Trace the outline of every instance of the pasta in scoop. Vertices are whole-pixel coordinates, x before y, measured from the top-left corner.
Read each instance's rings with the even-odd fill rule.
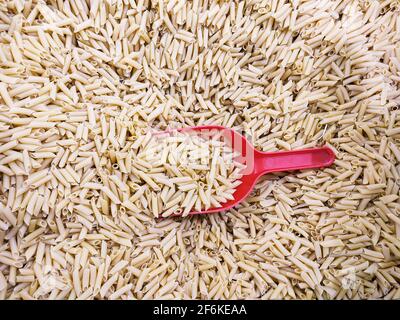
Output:
[[[133,175],[140,180],[134,182],[141,188],[145,188],[150,198],[146,199],[149,205],[148,210],[153,213],[155,217],[161,216],[165,217],[175,213],[180,213],[184,216],[193,211],[199,211],[213,207],[219,207],[221,202],[234,199],[232,195],[235,191],[235,187],[241,183],[240,179],[242,176],[240,172],[245,166],[234,159],[239,155],[219,138],[204,137],[194,133],[180,132],[176,131],[171,134],[154,134],[145,145],[140,146],[133,156]],[[138,205],[145,213],[147,208]]]

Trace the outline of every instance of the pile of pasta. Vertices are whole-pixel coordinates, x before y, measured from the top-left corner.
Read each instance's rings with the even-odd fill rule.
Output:
[[[0,299],[337,299],[400,298],[400,112],[400,3],[394,0],[263,0],[235,1],[199,0],[2,0],[0,8]],[[264,151],[293,150],[326,144],[335,152],[337,160],[330,168],[271,174],[262,177],[249,197],[235,208],[217,214],[156,219],[153,210],[138,210],[127,202],[137,191],[134,181],[140,177],[128,169],[139,163],[129,156],[133,145],[142,143],[150,128],[165,129],[209,124],[222,125],[245,133],[257,149]]]

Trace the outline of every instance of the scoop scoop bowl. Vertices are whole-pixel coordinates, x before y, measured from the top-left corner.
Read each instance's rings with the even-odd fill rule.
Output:
[[[238,186],[233,194],[234,199],[221,204],[221,206],[197,211],[190,212],[189,215],[214,213],[227,210],[237,205],[247,197],[251,192],[258,179],[263,175],[268,173],[327,167],[331,165],[335,159],[335,154],[331,149],[325,146],[323,147],[286,151],[270,152],[263,152],[256,149],[253,146],[244,136],[232,129],[221,126],[213,125],[205,126],[187,127],[174,130],[181,132],[188,132],[202,136],[207,136],[211,138],[215,135],[219,135],[234,151],[240,154],[238,161],[243,163],[247,166],[240,173],[244,175],[239,179],[242,183]]]

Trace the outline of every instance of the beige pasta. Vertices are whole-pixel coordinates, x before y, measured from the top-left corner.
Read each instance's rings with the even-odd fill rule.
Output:
[[[291,1],[287,0],[215,1],[135,1],[80,0],[47,1],[1,0],[0,11],[0,299],[398,299],[400,279],[400,92],[399,5],[397,1]],[[221,125],[242,132],[258,150],[268,152],[309,148],[325,144],[335,151],[336,161],[330,168],[268,174],[259,179],[250,195],[240,204],[224,212],[202,216],[188,216],[190,212],[217,207],[232,199],[241,181],[242,164],[232,160],[236,154],[218,137],[190,136],[172,129],[206,125]],[[174,134],[160,135],[165,129]]]

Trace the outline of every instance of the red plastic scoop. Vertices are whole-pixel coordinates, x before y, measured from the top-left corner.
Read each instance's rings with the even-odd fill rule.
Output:
[[[315,148],[299,150],[274,152],[262,152],[255,149],[246,138],[234,130],[221,126],[203,126],[182,128],[176,130],[182,132],[189,132],[193,131],[201,136],[207,136],[211,138],[216,135],[220,135],[227,144],[235,151],[241,155],[239,161],[244,162],[247,167],[241,171],[243,175],[241,179],[242,183],[236,187],[236,191],[233,193],[234,199],[220,204],[223,206],[216,208],[211,208],[207,210],[190,212],[190,214],[205,214],[218,212],[226,210],[238,204],[248,196],[252,190],[258,178],[266,173],[288,171],[301,169],[320,168],[329,166],[335,161],[335,155],[331,149],[327,147]]]

